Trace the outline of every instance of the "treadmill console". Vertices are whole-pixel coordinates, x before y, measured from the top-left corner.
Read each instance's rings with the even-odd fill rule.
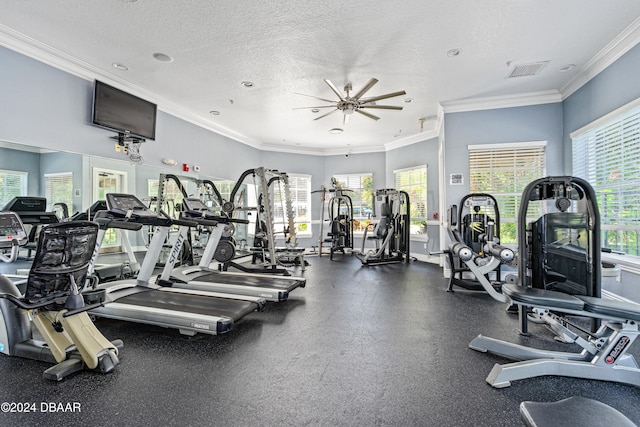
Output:
[[[17,241],[20,246],[27,243],[27,234],[20,218],[16,213],[7,211],[3,212],[0,212],[0,248],[10,248],[14,243],[12,242]]]
[[[184,211],[190,214],[198,214],[203,215],[210,211],[208,207],[201,199],[197,198],[184,198],[183,203]]]
[[[119,217],[135,219],[133,218],[146,219],[157,219],[158,215],[154,212],[148,209],[146,205],[135,196],[130,194],[125,194],[107,193],[106,198],[107,208],[110,213]]]

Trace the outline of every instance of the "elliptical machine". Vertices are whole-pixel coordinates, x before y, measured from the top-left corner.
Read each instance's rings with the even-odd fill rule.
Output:
[[[40,231],[36,252],[27,282],[24,297],[7,277],[0,276],[0,352],[10,356],[17,356],[56,364],[44,372],[44,379],[59,381],[71,374],[84,369],[94,370],[103,373],[111,372],[119,363],[118,354],[124,345],[121,340],[109,342],[97,329],[85,311],[100,305],[86,305],[80,292],[87,282],[93,279],[87,275],[89,262],[96,247],[98,226],[95,222],[79,221],[54,224],[45,227]],[[27,243],[26,233],[19,217],[14,212],[0,212],[0,248],[10,248],[12,255],[0,257],[3,262],[12,262],[17,259],[19,247]],[[33,339],[33,325],[45,341]]]

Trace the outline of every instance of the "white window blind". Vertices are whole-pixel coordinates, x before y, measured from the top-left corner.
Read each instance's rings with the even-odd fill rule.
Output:
[[[640,227],[640,106],[635,106],[603,121],[598,121],[597,126],[588,126],[586,130],[572,134],[573,160],[573,174],[588,181],[594,187],[601,216],[602,240],[603,246],[613,249],[620,250],[633,255],[640,255],[639,231]]]
[[[5,205],[15,197],[27,195],[27,186],[28,174],[27,172],[4,170],[0,170],[0,208],[4,207]]]
[[[72,172],[63,172],[65,173],[44,174],[45,184],[45,197],[47,201],[47,211],[55,211],[54,205],[59,204],[64,204],[67,208],[67,214],[70,215],[74,214],[73,207],[73,176]]]
[[[501,240],[506,243],[516,243],[516,229],[521,196],[524,189],[530,182],[545,176],[545,142],[480,145],[469,146],[469,184],[471,193],[486,193],[491,195],[497,200],[500,217],[500,232]],[[527,215],[535,219],[539,216],[540,212],[531,212]],[[533,208],[540,208],[534,204]]]
[[[414,167],[394,171],[395,185],[395,189],[407,192],[409,197],[411,211],[410,212],[411,223],[410,228],[411,234],[426,234],[427,206],[427,165],[421,165]]]
[[[310,211],[311,199],[311,176],[305,175],[288,174],[289,186],[289,194],[294,213],[294,222],[296,226],[296,234],[311,233],[311,215]],[[285,198],[283,197],[284,183],[275,182],[273,185],[274,231],[280,234],[288,224],[287,219],[285,214],[286,210]]]

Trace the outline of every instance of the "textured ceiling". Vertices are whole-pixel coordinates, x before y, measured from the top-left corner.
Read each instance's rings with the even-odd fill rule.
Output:
[[[318,1],[298,0],[280,1],[258,0],[228,1],[198,0],[0,0],[0,43],[86,78],[97,78],[157,103],[160,109],[259,148],[325,154],[381,150],[433,136],[439,107],[464,109],[464,105],[501,106],[505,103],[559,101],[596,72],[598,64],[626,51],[638,42],[640,2],[636,0],[492,0]],[[329,105],[304,94],[331,100],[337,98],[323,79],[330,79],[340,90],[350,81],[355,93],[373,77],[380,81],[366,93],[367,98],[405,89],[407,94],[377,102],[386,105],[403,106],[403,110],[366,110],[381,118],[377,121],[355,113],[345,126],[341,111],[315,121],[330,108],[316,113],[300,107]],[[537,75],[507,78],[517,65],[547,62]],[[169,54],[174,60],[168,63],[155,60],[153,53]],[[446,55],[453,48],[462,50],[455,58]],[[343,128],[341,135],[328,133],[331,128]],[[240,85],[243,80],[255,83],[250,89]],[[562,66],[574,64],[574,69],[561,73]],[[116,70],[114,63],[126,65],[127,71]]]

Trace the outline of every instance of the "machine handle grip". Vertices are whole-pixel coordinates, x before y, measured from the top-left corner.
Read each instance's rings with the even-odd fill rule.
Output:
[[[449,245],[449,250],[455,255],[459,257],[461,261],[470,261],[473,257],[473,250],[466,245],[462,243],[457,242]]]
[[[499,258],[503,263],[511,262],[515,256],[514,252],[509,248],[500,245],[494,244],[487,244],[484,248],[485,252],[489,252],[495,257]]]
[[[194,227],[198,226],[199,222],[193,220],[179,219],[176,219],[172,220],[172,224],[174,224],[180,226]]]
[[[139,223],[130,222],[126,221],[120,221],[115,219],[105,218],[99,217],[101,218],[94,218],[94,222],[99,224],[100,228],[105,229],[113,228],[126,230],[137,231],[141,229],[143,225]]]

